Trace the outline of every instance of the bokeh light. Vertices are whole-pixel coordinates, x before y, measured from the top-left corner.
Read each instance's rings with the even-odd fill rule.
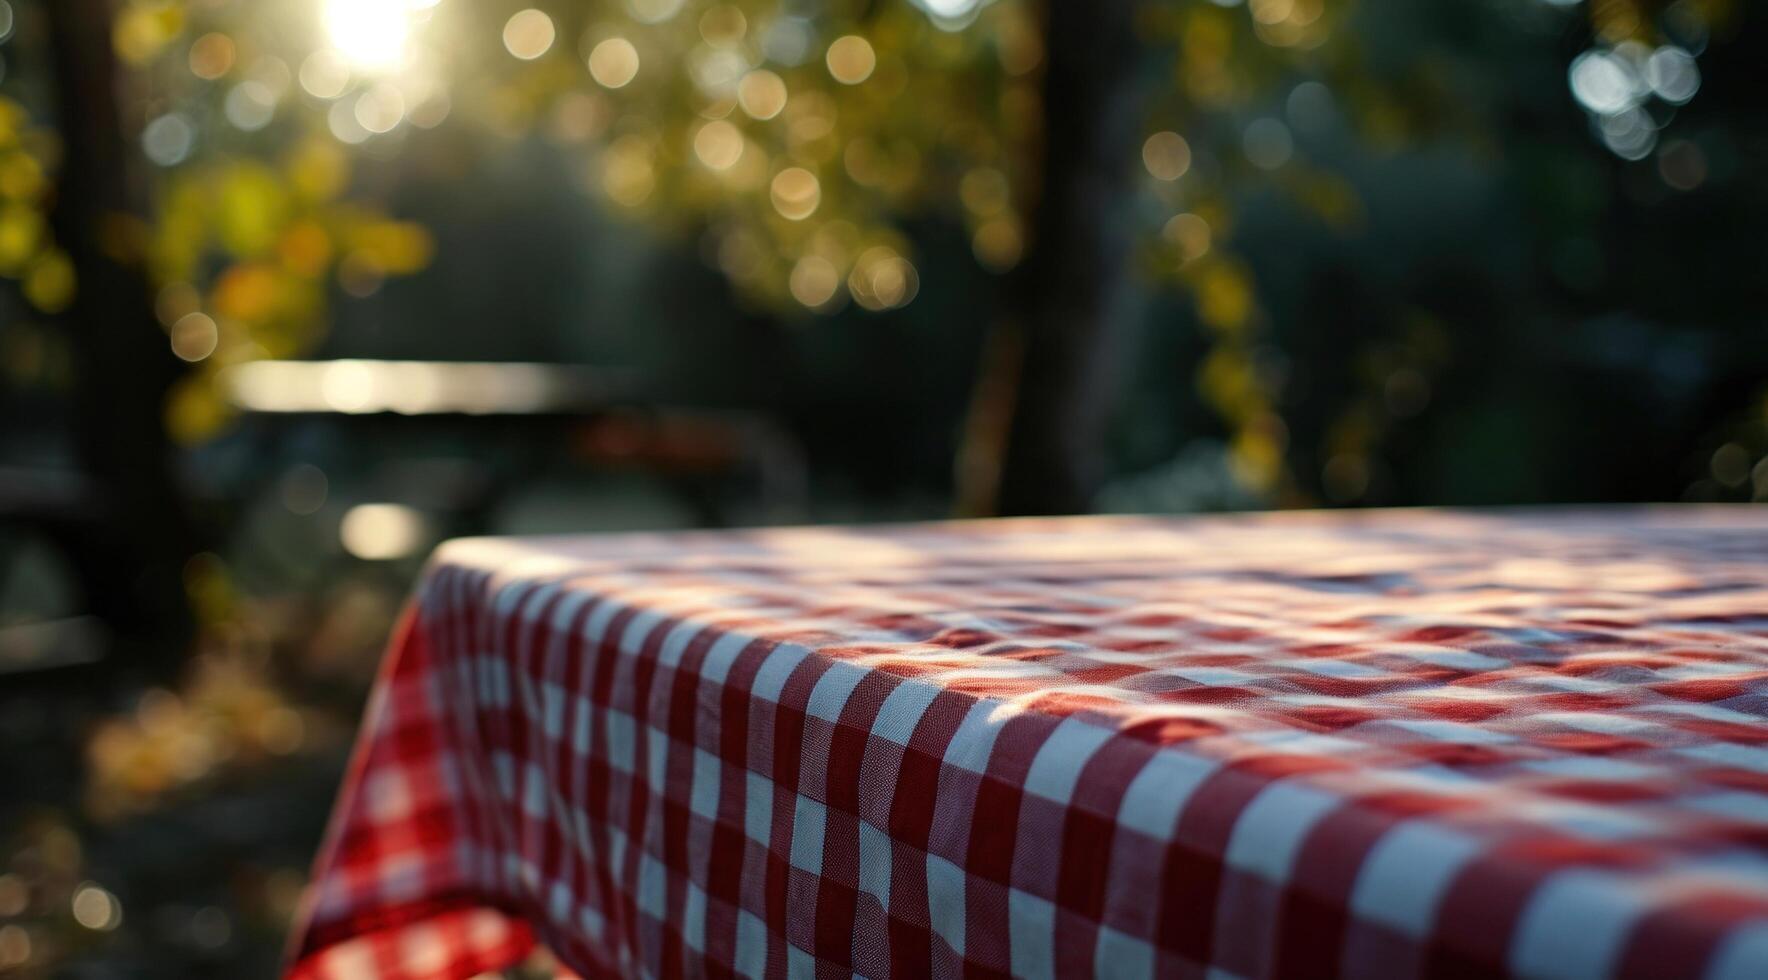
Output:
[[[601,41],[594,46],[587,60],[588,68],[593,79],[605,88],[618,89],[630,83],[639,71],[640,61],[638,51],[631,42],[622,37],[613,37]]]
[[[1707,179],[1709,166],[1706,154],[1697,143],[1687,140],[1678,139],[1665,144],[1658,153],[1658,162],[1660,174],[1667,186],[1680,191],[1691,191],[1701,186]]]
[[[1652,109],[1653,98],[1670,107],[1684,105],[1697,94],[1701,81],[1698,65],[1690,51],[1672,44],[1654,48],[1630,37],[1608,47],[1596,47],[1578,54],[1567,70],[1568,85],[1574,100],[1589,113],[1595,133],[1614,154],[1628,160],[1641,160],[1650,155],[1658,143],[1661,119]],[[1699,182],[1705,177],[1692,178],[1692,169],[1672,167],[1665,180],[1680,190]]]
[[[1023,255],[1024,237],[1019,221],[1010,216],[1001,216],[987,220],[978,226],[972,238],[972,251],[981,264],[992,271],[1003,272],[1015,266]]]
[[[737,163],[744,151],[744,141],[741,131],[730,122],[721,119],[707,122],[698,129],[693,142],[694,151],[700,162],[711,169],[720,171],[727,170]]]
[[[871,76],[876,66],[876,56],[872,45],[864,38],[857,35],[845,35],[832,42],[826,53],[826,63],[831,76],[837,81],[847,85],[858,85]]]
[[[1614,113],[1635,105],[1642,93],[1641,81],[1626,60],[1611,52],[1592,50],[1580,54],[1572,63],[1568,71],[1572,93],[1587,110],[1599,113]]]
[[[309,94],[321,99],[332,99],[341,95],[350,83],[351,75],[349,65],[337,52],[327,48],[314,51],[302,61],[298,74],[299,83]]]
[[[191,124],[182,113],[172,112],[154,118],[142,130],[141,141],[144,154],[154,163],[164,167],[174,166],[184,161],[191,153],[196,135]]]
[[[1179,134],[1169,131],[1160,131],[1148,137],[1142,148],[1142,158],[1147,171],[1158,180],[1173,181],[1183,176],[1191,166],[1192,154],[1188,143]]]
[[[799,221],[809,217],[817,210],[821,197],[820,183],[814,174],[802,167],[788,167],[775,175],[770,186],[770,196],[775,209],[788,220]]]
[[[918,293],[919,281],[917,269],[890,246],[879,245],[867,249],[859,255],[849,276],[848,288],[856,303],[867,310],[878,311],[899,307],[910,303]]]
[[[224,114],[230,124],[241,130],[250,132],[262,129],[271,122],[275,115],[277,100],[275,93],[267,85],[255,80],[248,80],[231,87],[224,103]]]
[[[233,40],[225,34],[212,32],[200,37],[192,43],[187,61],[191,72],[198,77],[207,80],[215,80],[227,74],[234,65],[236,50]]]
[[[411,4],[406,0],[325,0],[321,17],[327,38],[344,60],[357,69],[374,72],[394,70],[405,62],[411,33]]]
[[[22,926],[15,923],[9,923],[0,928],[0,966],[10,968],[23,966],[31,961],[34,945],[29,932]]]
[[[405,104],[403,95],[398,87],[388,82],[379,82],[362,92],[355,101],[353,113],[356,122],[366,131],[373,134],[382,134],[392,131],[405,117]]]
[[[283,505],[292,513],[303,516],[315,514],[325,505],[329,495],[329,480],[324,471],[312,464],[302,463],[290,469],[280,481],[279,494]]]
[[[914,0],[915,5],[925,11],[936,25],[945,30],[958,30],[967,24],[983,4],[983,0]]]
[[[394,560],[411,556],[425,543],[428,535],[427,524],[422,514],[410,506],[394,503],[366,503],[354,506],[345,513],[339,527],[339,539],[346,551],[358,558],[373,561]]]
[[[671,19],[682,9],[683,0],[626,0],[626,8],[633,18],[643,24],[659,24]]]
[[[601,186],[607,195],[617,203],[631,207],[641,204],[648,199],[655,187],[656,180],[650,143],[636,134],[626,134],[614,141],[603,154]]]
[[[737,98],[745,113],[758,120],[773,119],[786,107],[789,91],[780,76],[771,71],[760,69],[748,72],[738,84]]]
[[[331,106],[326,115],[327,125],[332,136],[340,142],[349,145],[359,144],[367,140],[372,134],[357,121],[355,103],[348,101],[337,101]]]
[[[1170,218],[1162,228],[1162,239],[1177,247],[1183,260],[1188,261],[1196,260],[1209,252],[1212,241],[1212,231],[1207,221],[1198,215],[1190,213],[1181,213]]]
[[[1666,46],[1657,49],[1646,59],[1644,77],[1654,93],[1660,98],[1672,104],[1683,104],[1692,99],[1700,87],[1700,74],[1694,57],[1682,48]]]
[[[82,926],[93,931],[106,932],[114,930],[121,924],[123,913],[122,905],[112,893],[88,881],[77,888],[71,900],[71,911],[75,920]]]
[[[202,312],[191,312],[179,318],[169,329],[171,348],[176,357],[188,362],[197,362],[209,357],[217,348],[219,341],[219,327],[212,318]]]
[[[802,257],[794,266],[789,279],[789,288],[794,298],[804,306],[814,309],[826,305],[835,295],[841,280],[840,272],[828,260],[816,255]]]
[[[1713,454],[1710,461],[1710,471],[1714,479],[1726,487],[1740,487],[1750,479],[1752,465],[1754,461],[1751,453],[1741,445],[1734,443],[1726,443],[1718,448]]]
[[[717,48],[733,48],[742,41],[748,29],[748,20],[739,7],[730,4],[720,4],[707,9],[699,19],[698,30],[701,37],[708,45]]]
[[[542,56],[552,47],[556,37],[556,30],[552,20],[545,12],[534,8],[527,8],[512,15],[504,25],[502,36],[504,46],[511,55],[522,60],[533,60]]]
[[[1288,162],[1293,153],[1294,146],[1292,137],[1287,126],[1277,118],[1265,117],[1252,121],[1245,129],[1242,140],[1242,149],[1249,162],[1262,170],[1275,170]]]

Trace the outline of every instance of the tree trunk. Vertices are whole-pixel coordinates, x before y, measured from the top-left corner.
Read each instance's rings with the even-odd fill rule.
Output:
[[[111,43],[111,10],[106,0],[56,0],[45,5],[56,86],[56,121],[64,146],[50,222],[59,245],[68,252],[78,277],[75,298],[63,317],[74,364],[73,423],[76,453],[85,474],[98,485],[102,507],[100,523],[73,557],[92,608],[116,634],[115,669],[167,678],[181,662],[190,638],[191,623],[182,567],[195,549],[185,505],[174,478],[171,447],[164,424],[166,394],[180,367],[153,315],[153,301],[139,255],[130,255],[126,243],[105,240],[107,220],[141,213],[141,198],[130,178],[135,149],[119,112],[118,74]]]
[[[1047,8],[1041,194],[1031,216],[1031,240],[1024,262],[1006,281],[1005,314],[987,348],[960,479],[960,509],[1003,514],[1073,513],[1087,510],[1106,470],[1104,437],[1117,390],[1116,367],[1122,339],[1115,315],[1127,282],[1136,155],[1143,111],[1140,50],[1134,25],[1138,4],[1130,0],[1049,0]]]

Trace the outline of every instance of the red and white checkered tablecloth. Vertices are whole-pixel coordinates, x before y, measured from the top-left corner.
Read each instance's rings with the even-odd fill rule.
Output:
[[[1768,508],[1720,508],[1474,515],[1430,511],[1189,519],[1097,518],[913,526],[450,542],[434,558],[380,680],[296,939],[292,977],[461,978],[517,961],[539,940],[573,971],[592,976],[1461,976],[1768,978]]]

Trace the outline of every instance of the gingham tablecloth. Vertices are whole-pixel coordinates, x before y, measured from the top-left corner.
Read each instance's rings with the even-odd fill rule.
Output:
[[[436,554],[392,648],[322,855],[291,972],[297,977],[464,977],[515,961],[541,941],[568,967],[591,976],[1479,976],[1768,978],[1768,509],[1733,508],[1469,515],[1430,511],[1189,519],[1093,518],[852,529],[453,541]]]

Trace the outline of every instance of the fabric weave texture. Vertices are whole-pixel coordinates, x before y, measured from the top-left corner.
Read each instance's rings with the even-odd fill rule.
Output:
[[[383,667],[293,945],[290,977],[466,978],[519,960],[538,941],[583,976],[1003,977],[1630,976],[1768,977],[1768,509],[1738,507],[1476,513],[1405,511],[1162,519],[1096,517],[896,526],[452,541],[434,555]]]

